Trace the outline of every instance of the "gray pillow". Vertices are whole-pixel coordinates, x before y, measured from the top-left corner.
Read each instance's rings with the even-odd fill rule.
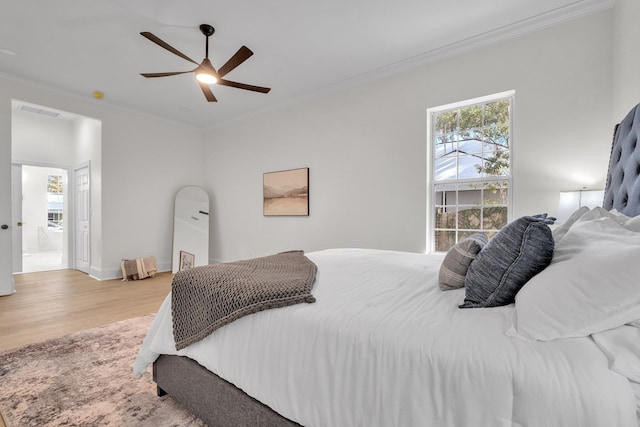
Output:
[[[555,218],[543,214],[522,217],[505,226],[478,254],[475,260],[470,265],[465,280],[465,301],[459,308],[490,307],[506,305],[514,302],[516,294],[526,282],[549,265],[553,256],[554,246],[554,240],[548,224],[553,224]]]
[[[464,287],[465,283],[465,278],[469,266],[479,252],[489,242],[485,233],[476,233],[460,241],[449,250],[442,263],[439,272],[439,282],[441,290],[445,291]]]

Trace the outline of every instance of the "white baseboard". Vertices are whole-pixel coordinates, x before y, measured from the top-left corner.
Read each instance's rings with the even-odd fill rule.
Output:
[[[122,271],[119,265],[117,267],[106,270],[101,269],[94,267],[90,267],[89,272],[89,276],[95,279],[100,281],[107,280],[122,279]],[[158,272],[171,272],[171,261],[166,261],[164,262],[157,262]]]

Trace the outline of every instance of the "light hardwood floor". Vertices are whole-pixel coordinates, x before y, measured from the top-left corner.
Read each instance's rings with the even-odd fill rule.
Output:
[[[55,271],[14,275],[16,291],[13,295],[0,297],[0,352],[78,331],[156,312],[170,290],[173,275],[169,273],[160,273],[154,278],[124,282],[120,280],[98,281],[76,270],[59,270]],[[6,426],[0,416],[0,427]]]

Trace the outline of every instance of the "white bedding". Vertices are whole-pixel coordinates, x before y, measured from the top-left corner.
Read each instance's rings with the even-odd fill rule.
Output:
[[[563,339],[549,342],[529,341],[506,336],[504,332],[510,325],[514,306],[477,309],[458,309],[464,298],[464,289],[441,292],[436,281],[442,256],[362,249],[335,249],[306,254],[319,268],[313,292],[317,302],[269,310],[250,315],[221,328],[202,341],[176,352],[172,335],[170,296],[165,300],[142,346],[134,367],[135,376],[141,376],[160,353],[188,356],[284,416],[305,426],[563,426],[638,426],[634,390],[626,377],[609,369],[609,359],[591,337]]]

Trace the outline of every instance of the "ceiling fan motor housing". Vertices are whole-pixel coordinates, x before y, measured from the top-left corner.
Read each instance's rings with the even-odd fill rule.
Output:
[[[201,24],[199,27],[201,32],[207,37],[208,37],[214,34],[215,30],[211,25],[205,24]]]

